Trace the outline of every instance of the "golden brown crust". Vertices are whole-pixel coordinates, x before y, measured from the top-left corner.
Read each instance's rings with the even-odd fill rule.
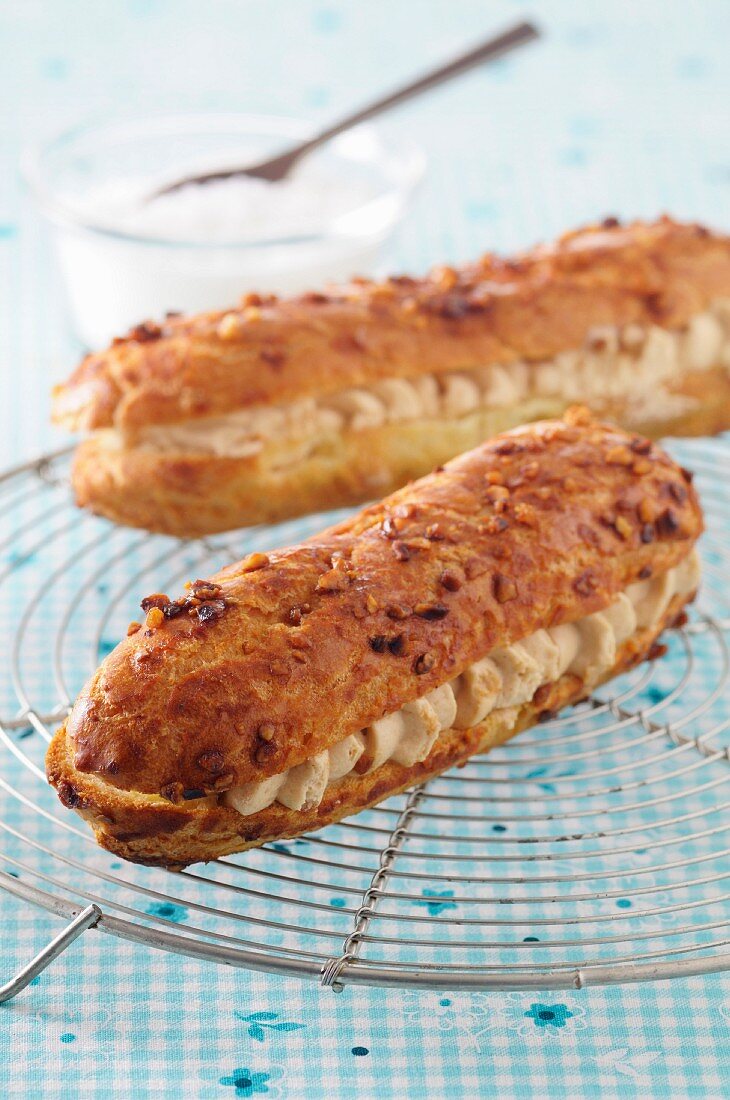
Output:
[[[557,683],[541,688],[532,701],[520,708],[515,718],[514,708],[491,714],[485,721],[469,730],[444,731],[425,760],[409,769],[391,761],[365,776],[354,773],[327,788],[323,801],[314,811],[292,811],[277,803],[249,817],[210,799],[172,805],[162,797],[118,790],[75,768],[72,748],[64,725],[53,738],[47,757],[48,775],[65,805],[78,811],[89,821],[101,846],[126,859],[142,864],[180,868],[194,862],[209,860],[286,837],[297,836],[342,819],[467,760],[474,753],[487,751],[552,713],[583,698],[587,688],[576,675],[564,675]],[[621,647],[607,680],[652,655],[655,639],[676,618],[686,598],[675,595],[660,623],[638,632]]]
[[[415,419],[318,439],[309,454],[290,465],[283,465],[275,440],[250,457],[232,458],[192,452],[177,454],[147,448],[110,446],[103,432],[96,433],[80,444],[75,456],[72,478],[78,504],[121,524],[188,538],[198,537],[258,523],[275,523],[295,516],[356,504],[385,495],[494,435],[531,420],[562,415],[568,402],[546,397],[499,409],[485,409],[459,418]],[[605,403],[600,415],[655,439],[665,436],[711,435],[730,427],[730,374],[725,367],[686,373],[679,381],[666,387],[672,394],[690,398],[687,409],[668,418],[643,411],[638,416],[630,399]]]
[[[305,394],[322,394],[387,378],[544,359],[582,344],[589,329],[596,325],[659,324],[667,328],[678,328],[716,296],[730,294],[730,239],[697,226],[662,220],[619,227],[613,220],[564,236],[554,246],[537,248],[511,261],[488,255],[463,269],[439,268],[425,279],[395,278],[378,285],[366,282],[288,300],[250,298],[241,309],[142,325],[106,351],[88,356],[55,395],[54,420],[78,431],[114,426],[131,435],[139,427],[218,415],[254,405],[288,401]]]
[[[647,440],[595,423],[584,410],[574,410],[563,422],[543,423],[513,431],[457,459],[443,469],[301,545],[244,560],[212,578],[221,587],[202,622],[195,608],[123,640],[84,689],[66,724],[77,772],[97,777],[106,786],[180,799],[186,791],[216,791],[285,771],[453,677],[495,647],[528,636],[540,627],[577,619],[608,605],[616,595],[648,570],[661,574],[687,556],[702,527],[700,508],[687,474]]]

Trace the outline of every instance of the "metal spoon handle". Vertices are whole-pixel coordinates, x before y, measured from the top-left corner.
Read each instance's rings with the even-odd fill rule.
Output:
[[[236,176],[247,176],[269,180],[273,182],[284,178],[295,164],[306,154],[327,142],[335,136],[404,102],[487,61],[493,60],[526,43],[539,37],[539,30],[530,22],[521,22],[463,54],[337,121],[313,137],[257,164],[219,170],[175,181],[149,196],[151,198],[169,194],[191,183],[202,184],[229,179]]]
[[[495,37],[489,39],[468,52],[463,54],[414,80],[336,122],[299,147],[297,151],[301,155],[314,149],[351,127],[368,120],[432,88],[453,78],[486,61],[493,60],[530,41],[537,39],[539,35],[537,28],[529,22],[522,22]]]

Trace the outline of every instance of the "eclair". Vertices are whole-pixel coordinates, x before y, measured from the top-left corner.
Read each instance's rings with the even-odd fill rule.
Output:
[[[55,395],[54,419],[87,436],[76,455],[72,479],[78,503],[118,522],[188,538],[379,498],[489,437],[522,423],[560,415],[571,402],[587,403],[601,416],[654,438],[669,434],[709,434],[730,427],[730,238],[668,220],[622,226],[610,219],[509,261],[488,255],[461,270],[442,266],[423,279],[397,277],[378,283],[362,281],[285,301],[249,295],[238,310],[140,325],[106,351],[88,356]]]
[[[48,750],[47,775],[63,803],[87,819],[103,847],[133,862],[179,867],[319,828],[421,783],[590,694],[597,685],[661,651],[656,638],[679,619],[700,583],[696,544],[703,520],[690,475],[646,438],[597,423],[585,410],[573,409],[560,421],[542,422],[505,433],[299,546],[250,555],[210,578],[194,580],[178,599],[157,592],[143,600],[144,622],[135,624],[90,680]]]

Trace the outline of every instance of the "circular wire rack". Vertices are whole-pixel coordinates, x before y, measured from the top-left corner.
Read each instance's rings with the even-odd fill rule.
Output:
[[[0,887],[73,922],[15,986],[17,990],[85,927],[199,959],[317,980],[338,990],[349,984],[461,989],[546,989],[675,977],[730,969],[728,918],[730,867],[730,713],[728,708],[730,609],[730,501],[725,478],[730,468],[730,440],[672,442],[673,453],[695,472],[707,516],[702,593],[685,626],[667,636],[668,654],[623,675],[577,707],[452,771],[355,817],[311,834],[176,872],[127,865],[97,847],[84,823],[62,808],[44,780],[45,746],[86,678],[123,635],[145,591],[177,591],[188,577],[203,576],[253,550],[300,540],[334,518],[321,516],[192,542],[120,528],[75,508],[69,491],[69,451],[44,457],[0,476],[0,622],[7,645],[0,694]]]

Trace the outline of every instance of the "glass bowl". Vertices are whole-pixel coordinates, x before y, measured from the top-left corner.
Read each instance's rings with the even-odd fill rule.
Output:
[[[374,127],[358,127],[304,160],[296,173],[307,174],[308,202],[317,206],[298,225],[296,209],[241,225],[241,218],[231,217],[230,236],[224,213],[217,211],[217,234],[206,240],[192,211],[178,228],[129,227],[129,217],[99,205],[99,196],[124,193],[148,196],[160,187],[187,174],[255,162],[313,133],[311,125],[286,118],[233,114],[200,114],[157,117],[75,130],[23,156],[22,172],[32,193],[50,223],[76,332],[88,349],[101,347],[139,322],[171,312],[193,312],[230,307],[246,292],[293,293],[374,271],[386,243],[406,213],[426,163],[421,150],[407,142],[390,143]],[[282,184],[258,185],[276,189]]]

